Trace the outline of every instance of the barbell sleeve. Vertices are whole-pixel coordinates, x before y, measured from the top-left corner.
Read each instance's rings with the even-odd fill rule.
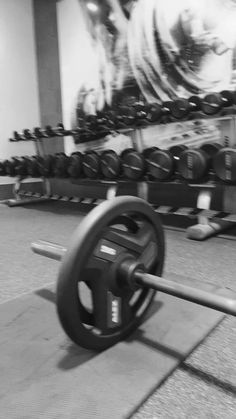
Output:
[[[190,286],[160,277],[145,273],[137,270],[134,274],[134,279],[137,284],[143,286],[148,287],[167,294],[198,304],[202,306],[208,307],[224,313],[236,316],[236,300],[234,299],[201,289]]]
[[[31,244],[31,248],[33,251],[35,253],[49,258],[60,261],[63,257],[67,250],[66,248],[62,246],[55,243],[47,242],[49,241],[38,240],[40,241],[34,242]]]

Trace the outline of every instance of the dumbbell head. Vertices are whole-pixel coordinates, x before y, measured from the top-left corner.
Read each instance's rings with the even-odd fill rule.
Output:
[[[54,177],[54,168],[57,156],[58,155],[45,155],[40,161],[38,165],[40,176],[48,178],[50,177]]]
[[[118,121],[128,127],[133,125],[136,121],[136,113],[134,108],[133,107],[125,106],[119,106],[117,114],[117,117]]]
[[[211,93],[212,94],[207,94],[202,100],[201,105],[201,109],[203,112],[204,113],[209,116],[215,115],[220,110],[222,106],[222,102],[221,98],[219,94]]]
[[[6,165],[5,167],[6,159],[5,161],[1,161],[0,164],[0,176],[5,176],[7,175],[6,170]]]
[[[99,177],[100,173],[100,156],[94,151],[88,151],[83,155],[82,162],[82,166],[84,175],[89,178],[95,179]]]
[[[202,145],[201,145],[200,149],[204,151],[209,157],[213,158],[216,153],[222,148],[222,145],[218,143],[206,143]]]
[[[73,178],[78,178],[81,176],[82,170],[82,153],[78,152],[73,152],[69,158],[68,162],[68,166],[67,171],[69,176]]]
[[[173,175],[175,168],[175,163],[173,155],[167,150],[164,150],[158,149],[151,152],[150,152],[147,158],[146,158],[148,174],[155,179],[163,181],[164,180],[171,179],[169,178]]]
[[[15,167],[15,173],[17,176],[24,177],[29,176],[28,170],[27,159],[29,158],[22,156],[24,157],[21,157],[17,158],[17,163]]]
[[[5,161],[5,167],[7,176],[13,177],[17,176],[16,169],[16,168],[18,164],[18,159],[14,157]]]
[[[235,95],[234,93],[230,91],[225,90],[220,93],[211,93],[206,95],[202,100],[201,104],[201,108],[204,113],[209,116],[214,115],[218,112],[224,107],[228,107],[233,105],[235,102]]]
[[[31,140],[33,137],[34,139],[34,137],[30,130],[28,129],[24,129],[23,132],[23,134],[26,140]]]
[[[50,138],[54,138],[53,137],[57,136],[57,134],[53,128],[49,125],[48,125],[46,126],[45,127],[45,131],[46,135]]]
[[[224,90],[220,92],[220,95],[223,102],[223,106],[225,107],[234,106],[232,105],[236,104],[236,92],[234,91]]]
[[[178,144],[180,145],[175,145],[170,147],[169,150],[169,151],[176,160],[178,160],[182,152],[188,149],[188,147],[187,146],[183,144]]]
[[[111,150],[105,150],[101,155],[100,159],[101,167],[101,171],[104,177],[108,179],[114,179],[118,178],[121,172],[121,162],[120,158],[115,151]]]
[[[125,149],[121,154],[121,160],[122,172],[125,178],[132,180],[138,180],[142,178],[142,177],[145,173],[146,169],[146,165],[145,160],[142,154],[133,149]]]
[[[150,147],[148,148],[143,150],[143,155],[145,159],[148,159],[149,156],[153,151],[158,150],[159,150],[159,148],[155,146]]]
[[[27,172],[28,176],[33,177],[39,177],[41,176],[40,169],[40,164],[42,160],[42,157],[38,156],[33,156],[31,157],[27,157],[26,160]]]
[[[188,115],[191,110],[191,107],[188,100],[184,98],[179,98],[175,100],[171,102],[170,101],[168,106],[171,114],[174,118],[179,120],[183,119]]]
[[[202,150],[198,149],[189,149],[182,152],[177,163],[178,167],[178,171],[182,178],[188,181],[199,181],[203,179],[207,175],[210,165],[210,159],[208,155]]]
[[[61,153],[57,155],[54,162],[53,171],[55,177],[64,178],[68,177],[68,173],[67,171],[69,159],[64,153]]]
[[[225,147],[218,151],[218,153],[214,155],[213,162],[213,168],[218,178],[223,181],[227,183],[235,184],[236,182],[236,149],[228,147]]]
[[[160,104],[156,103],[152,103],[147,106],[146,115],[146,120],[151,123],[158,122],[159,122],[161,118],[163,113],[162,111],[162,107]]]

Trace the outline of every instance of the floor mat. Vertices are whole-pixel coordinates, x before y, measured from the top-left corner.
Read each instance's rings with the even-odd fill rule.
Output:
[[[52,289],[46,288],[18,298],[0,305],[0,345],[1,349],[0,366],[1,375],[0,386],[0,405],[1,415],[10,419],[54,419],[128,418],[193,350],[223,318],[223,314],[159,293],[157,295],[147,319],[137,331],[127,340],[100,354],[87,351],[74,345],[64,334],[57,319],[54,301],[55,295]],[[211,290],[217,288],[206,284],[205,289]],[[166,275],[169,279],[172,275]]]

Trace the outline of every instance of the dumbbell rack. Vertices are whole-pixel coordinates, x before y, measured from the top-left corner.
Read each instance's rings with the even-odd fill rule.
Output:
[[[91,199],[87,198],[60,196],[51,193],[50,187],[50,183],[48,179],[43,179],[45,192],[41,194],[28,192],[20,189],[22,179],[18,179],[14,187],[14,193],[15,199],[7,201],[9,206],[24,205],[28,203],[37,202],[53,199],[54,200],[58,200],[76,202],[90,203]],[[194,188],[199,188],[199,200],[200,204],[195,208],[179,208],[175,211],[172,207],[164,207],[158,210],[162,211],[166,210],[166,214],[181,215],[187,215],[191,217],[215,217],[218,213],[219,219],[226,221],[225,216],[227,217],[227,221],[231,222],[229,218],[230,212],[227,214],[221,217],[219,211],[212,211],[208,206],[210,201],[208,198],[208,204],[203,203],[203,208],[201,208],[204,195],[209,195],[209,189],[215,186],[202,185],[190,185]],[[141,151],[142,147],[142,133],[145,126],[141,126],[134,127],[130,127],[126,129],[119,129],[120,133],[130,134],[137,150],[137,151]],[[152,182],[144,181],[142,182],[137,182],[137,195],[147,200],[148,198],[148,191]],[[123,185],[124,191],[129,182],[121,181],[115,181],[113,182],[109,182],[107,196],[109,200],[111,197],[116,196],[117,190],[117,185]],[[42,138],[30,138],[35,141],[37,153],[43,155],[44,153],[42,139],[46,137],[42,135]],[[64,126],[60,133],[59,131],[59,136],[73,135],[72,130],[64,130]],[[75,183],[81,184],[84,180],[79,180]],[[97,179],[96,184],[101,183],[101,181]],[[155,127],[156,123],[151,123],[148,126],[154,125]],[[91,185],[90,180],[85,184]],[[166,185],[172,183],[166,181]],[[106,182],[102,181],[103,185]],[[154,183],[157,187],[157,182]],[[231,117],[235,120],[234,116]],[[38,147],[41,147],[41,151]]]
[[[50,181],[46,178],[39,178],[42,180],[42,184],[45,194],[27,192],[29,196],[25,195],[25,191],[21,191],[21,187],[23,183],[25,178],[18,176],[16,179],[12,190],[14,198],[6,200],[5,203],[10,207],[25,205],[35,203],[44,202],[50,200],[45,196],[50,196]],[[34,131],[34,134],[30,133],[30,130],[25,130],[25,135],[20,135],[16,132],[14,132],[14,138],[9,139],[10,142],[27,141],[33,141],[35,146],[37,156],[45,156],[45,154],[43,142],[43,138],[48,138],[44,135],[40,135],[40,128],[36,128]],[[26,180],[29,180],[28,176]],[[38,135],[36,134],[38,130]]]

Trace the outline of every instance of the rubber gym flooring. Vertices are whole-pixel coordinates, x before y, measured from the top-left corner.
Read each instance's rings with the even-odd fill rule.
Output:
[[[56,317],[54,303],[54,289],[59,263],[33,254],[30,249],[30,243],[39,238],[67,245],[71,234],[89,208],[73,204],[54,202],[24,207],[10,208],[0,204],[1,251],[0,255],[1,277],[0,302],[0,375],[0,417],[12,419],[61,418],[65,419],[104,418],[130,418],[134,419],[149,418],[177,419],[186,418],[236,418],[236,319],[202,307],[159,294],[148,319],[132,337],[99,355],[81,349],[69,342],[60,328]],[[166,230],[167,252],[164,276],[181,278],[190,277],[196,282],[211,282],[217,286],[235,289],[235,259],[236,241],[231,239],[213,238],[205,242],[195,242],[187,239],[184,232]]]

